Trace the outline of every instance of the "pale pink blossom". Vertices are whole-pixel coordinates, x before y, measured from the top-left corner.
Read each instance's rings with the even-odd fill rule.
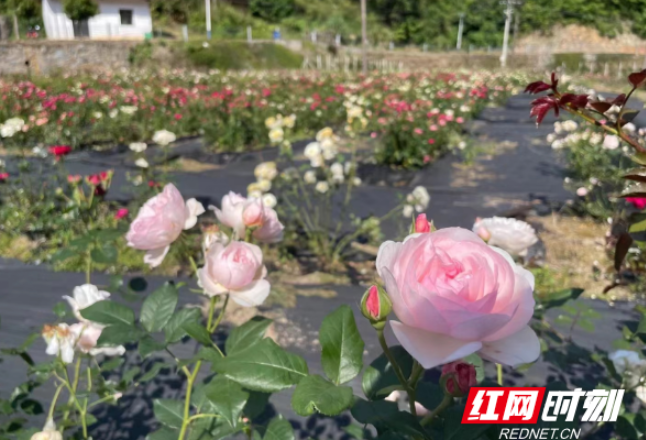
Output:
[[[221,208],[211,207],[214,211],[219,221],[224,225],[233,229],[237,238],[243,238],[246,230],[243,218],[243,212],[248,198],[234,192],[230,192],[222,198]]]
[[[121,346],[115,346],[101,347],[97,348],[97,342],[103,330],[102,326],[91,323],[78,323],[70,326],[70,331],[75,335],[76,341],[76,349],[80,352],[94,356],[102,355],[109,356],[122,356],[125,352],[125,347]]]
[[[128,246],[141,250],[147,251],[143,260],[152,267],[156,267],[162,262],[169,250],[171,245],[180,235],[182,231],[193,227],[197,222],[197,217],[204,212],[203,206],[195,199],[190,199],[185,202],[181,194],[173,184],[167,184],[161,193],[147,201],[140,210],[135,220],[131,223],[129,232],[126,236]]]
[[[247,228],[254,228],[252,236],[261,242],[268,243],[273,243],[282,240],[284,227],[278,219],[276,211],[272,208],[263,203],[262,198],[247,198],[235,193],[231,192],[222,199],[222,209],[212,207],[221,223],[233,229],[237,239],[244,238],[245,234]]]
[[[426,369],[457,360],[473,353],[491,361],[512,366],[535,361],[540,354],[540,341],[528,324],[533,314],[535,301],[533,297],[534,277],[530,272],[517,265],[505,251],[489,246],[473,232],[459,228],[448,228],[429,233],[409,235],[403,243],[388,241],[380,246],[376,263],[377,271],[382,278],[393,304],[393,309],[399,321],[390,321],[396,337],[405,349]]]
[[[236,303],[246,307],[261,305],[270,293],[270,283],[265,279],[267,272],[263,262],[262,250],[257,246],[246,242],[234,241],[226,246],[219,242],[212,243],[205,257],[205,266],[197,271],[199,284],[208,296],[229,294]]]

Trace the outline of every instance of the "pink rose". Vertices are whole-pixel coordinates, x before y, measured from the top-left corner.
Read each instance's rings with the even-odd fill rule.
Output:
[[[222,200],[220,209],[212,207],[219,221],[223,224],[233,229],[237,238],[243,238],[246,229],[243,219],[243,213],[247,199],[241,195],[230,191],[229,194],[225,195]]]
[[[205,256],[205,266],[197,271],[199,284],[209,296],[221,295],[229,293],[234,301],[243,306],[248,307],[262,304],[270,292],[270,283],[265,279],[267,272],[263,262],[262,250],[257,246],[246,242],[234,241],[225,246],[219,242],[212,243]]]
[[[129,246],[141,250],[147,251],[143,261],[153,267],[159,266],[167,254],[171,244],[179,237],[182,231],[193,227],[197,222],[197,217],[204,212],[203,206],[195,199],[190,199],[185,202],[181,194],[173,184],[167,184],[161,193],[147,201],[142,207],[131,225],[126,237]]]
[[[376,263],[377,270],[384,282],[399,321],[390,321],[396,337],[406,350],[427,369],[457,360],[475,352],[491,361],[512,366],[536,360],[540,354],[539,340],[528,324],[533,314],[535,301],[533,297],[534,279],[532,273],[515,264],[507,252],[486,245],[475,233],[461,228],[448,228],[429,233],[409,235],[403,243],[388,241],[382,244],[379,250]]]
[[[235,233],[235,237],[239,239],[243,238],[247,227],[254,227],[253,235],[258,241],[266,243],[274,243],[282,240],[284,227],[278,219],[277,214],[274,209],[264,205],[262,199],[256,198],[247,198],[235,193],[231,192],[222,198],[221,209],[212,207],[221,223],[233,229]]]
[[[278,219],[277,212],[273,209],[265,206],[262,221],[260,227],[253,231],[253,237],[259,241],[265,243],[275,243],[281,241],[283,237],[284,226]]]

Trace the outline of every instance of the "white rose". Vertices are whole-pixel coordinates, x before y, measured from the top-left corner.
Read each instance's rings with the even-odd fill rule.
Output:
[[[512,218],[492,217],[493,218],[477,219],[472,230],[491,245],[498,247],[506,251],[512,255],[521,256],[526,255],[527,249],[536,243],[539,240],[533,227],[526,222]]]
[[[315,189],[315,190],[323,194],[327,192],[329,190],[329,186],[327,182],[323,181],[320,181],[316,184]]]
[[[270,193],[267,193],[262,196],[262,201],[264,206],[271,208],[275,207],[277,203],[277,199],[274,195]]]
[[[97,286],[90,284],[85,284],[80,286],[75,287],[73,291],[73,297],[65,295],[63,297],[68,303],[72,309],[74,314],[79,321],[84,322],[89,322],[81,316],[80,311],[100,301],[107,300],[110,296],[110,292],[99,290]]]
[[[135,161],[135,165],[141,168],[148,168],[149,166],[149,164],[145,158],[139,158]]]
[[[316,175],[315,171],[311,170],[310,170],[306,172],[305,171],[303,178],[306,184],[312,184],[316,183]]]
[[[174,133],[167,130],[160,130],[155,132],[152,138],[153,142],[161,146],[166,146],[176,141],[177,137]]]
[[[145,151],[147,148],[147,144],[143,142],[134,142],[136,143],[131,143],[129,146],[130,150],[137,153],[141,153]]]

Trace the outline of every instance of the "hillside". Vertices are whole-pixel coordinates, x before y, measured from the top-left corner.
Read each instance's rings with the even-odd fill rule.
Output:
[[[368,0],[369,40],[377,45],[392,42],[398,45],[428,45],[430,49],[446,49],[455,47],[460,14],[464,14],[463,47],[497,47],[501,45],[505,19],[504,6],[500,0]],[[306,38],[317,30],[319,41],[332,42],[336,34],[340,35],[345,45],[360,42],[360,0],[210,0],[212,5],[213,37],[221,39],[241,39],[246,37],[247,26],[251,26],[256,39],[270,39],[275,28],[279,27],[284,38]],[[571,25],[584,26],[597,31],[601,37],[610,38],[625,34],[633,34],[639,38],[646,38],[646,0],[526,0],[515,7],[512,35],[517,40],[529,34],[549,36],[553,28]],[[177,38],[180,24],[188,24],[190,35],[202,37],[205,30],[205,0],[150,0],[156,30],[160,33],[168,32]],[[0,14],[18,14],[23,29],[40,21],[40,0],[0,0]]]

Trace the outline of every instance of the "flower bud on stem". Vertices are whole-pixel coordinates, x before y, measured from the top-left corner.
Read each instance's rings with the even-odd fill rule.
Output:
[[[371,323],[375,329],[380,330],[384,328],[387,318],[392,309],[392,303],[385,290],[381,286],[373,285],[365,292],[361,302],[361,312]]]

